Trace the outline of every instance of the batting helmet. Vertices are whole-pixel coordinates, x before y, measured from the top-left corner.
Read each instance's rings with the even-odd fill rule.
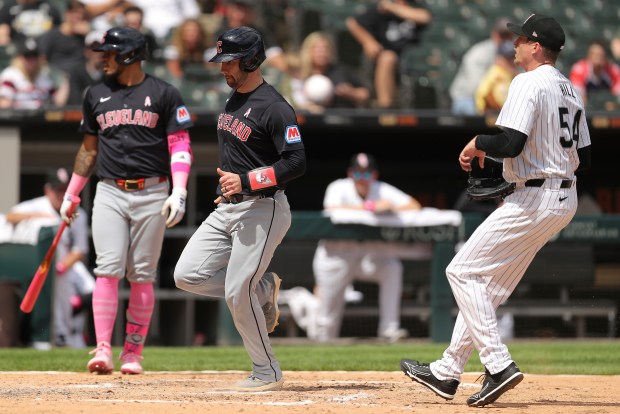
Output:
[[[250,27],[243,26],[236,28],[230,29],[219,36],[217,42],[217,53],[214,57],[210,59],[210,62],[228,62],[236,59],[240,59],[240,69],[246,72],[251,72],[256,70],[266,58],[264,44],[260,32]]]
[[[128,27],[114,27],[105,32],[102,43],[92,50],[101,52],[106,51],[118,51],[116,59],[118,63],[125,64],[130,64],[138,60],[145,60],[148,55],[148,49],[145,37],[138,30]]]

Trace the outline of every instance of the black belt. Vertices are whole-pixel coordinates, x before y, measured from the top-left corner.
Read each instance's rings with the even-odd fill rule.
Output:
[[[119,188],[125,191],[129,192],[142,190],[150,186],[161,183],[167,181],[167,177],[163,176],[158,177],[154,177],[134,179],[118,179],[110,180]]]
[[[228,203],[234,204],[238,204],[245,201],[256,200],[266,198],[273,198],[275,194],[276,193],[272,194],[268,194],[250,195],[235,194],[224,198]]]
[[[529,179],[531,180],[528,180],[523,184],[527,187],[541,187],[544,185],[545,179]],[[560,188],[567,189],[567,188],[571,188],[573,183],[573,180],[562,180],[561,183]]]

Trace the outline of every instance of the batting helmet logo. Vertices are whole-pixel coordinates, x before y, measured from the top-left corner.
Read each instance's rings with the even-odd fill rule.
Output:
[[[240,67],[243,71],[250,72],[255,71],[263,62],[266,58],[264,44],[260,32],[250,27],[243,26],[237,28],[231,29],[219,36],[216,46],[217,53],[214,57],[210,59],[210,62],[228,62],[236,59],[240,59]]]
[[[138,30],[128,27],[115,27],[108,30],[105,34],[102,43],[93,49],[95,51],[117,51],[116,61],[119,63],[127,65],[139,60],[145,60],[148,55],[148,49],[145,37]]]

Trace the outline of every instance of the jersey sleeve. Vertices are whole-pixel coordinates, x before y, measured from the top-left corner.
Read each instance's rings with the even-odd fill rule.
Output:
[[[193,124],[190,113],[187,107],[184,103],[181,94],[176,88],[169,84],[166,89],[164,98],[167,104],[162,115],[165,117],[166,127],[166,133],[170,134],[180,130],[190,128]]]
[[[412,197],[407,194],[394,186],[390,184],[386,183],[381,183],[380,191],[379,195],[380,199],[388,200],[394,205],[398,207],[406,205],[411,201]]]
[[[95,118],[93,114],[92,97],[92,88],[88,88],[85,95],[82,106],[82,119],[79,128],[79,132],[83,134],[87,134],[96,135],[99,128]]]
[[[523,133],[529,136],[537,116],[538,111],[536,110],[537,102],[537,91],[533,81],[532,83],[526,73],[515,76],[510,85],[507,98],[501,110],[496,122],[497,127],[505,127],[513,129]]]
[[[268,107],[264,116],[268,120],[266,127],[268,132],[271,136],[275,146],[279,154],[288,151],[304,148],[302,141],[300,129],[298,125],[295,113],[291,106],[284,101],[278,101]]]

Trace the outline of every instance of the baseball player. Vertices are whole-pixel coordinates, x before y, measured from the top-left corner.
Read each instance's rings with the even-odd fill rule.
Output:
[[[392,343],[408,336],[408,332],[400,327],[400,307],[402,292],[403,265],[397,256],[383,248],[385,242],[338,240],[320,240],[313,261],[313,267],[319,304],[317,308],[316,329],[316,339],[321,342],[327,342],[339,337],[345,303],[345,289],[355,280],[372,281],[379,284],[379,304],[380,314],[378,330],[378,336]],[[339,209],[358,210],[362,209],[380,214],[396,211],[418,210],[422,207],[417,200],[392,185],[378,180],[378,171],[375,159],[371,154],[359,153],[352,157],[346,178],[339,179],[329,184],[324,197],[324,207],[326,211]]]
[[[217,129],[220,157],[218,169],[219,183],[216,190],[215,209],[192,236],[181,255],[175,269],[174,277],[177,288],[205,296],[225,298],[239,333],[253,364],[253,369],[249,377],[235,384],[235,389],[242,391],[262,391],[280,388],[283,383],[282,371],[276,359],[268,337],[278,323],[277,299],[280,282],[279,276],[271,272],[265,273],[275,251],[291,224],[290,208],[284,190],[287,183],[305,172],[305,152],[293,109],[276,90],[264,80],[259,66],[266,59],[261,32],[245,26],[225,31],[217,40],[217,53],[210,61],[221,63],[221,73],[233,91],[218,118]]]
[[[515,63],[526,71],[516,76],[510,86],[507,99],[496,122],[503,132],[496,135],[477,135],[465,146],[459,157],[461,168],[468,172],[475,156],[482,164],[485,155],[504,157],[503,176],[507,181],[516,183],[516,189],[478,228],[458,252],[447,268],[447,276],[460,311],[457,317],[451,342],[441,359],[429,364],[407,359],[401,361],[401,369],[413,380],[422,383],[444,399],[453,399],[459,384],[460,376],[475,346],[486,372],[481,390],[467,398],[468,406],[484,406],[497,400],[501,395],[521,382],[523,376],[499,336],[496,309],[510,296],[538,251],[570,222],[577,208],[577,196],[575,171],[589,168],[591,143],[582,100],[571,83],[554,65],[565,42],[564,30],[554,18],[532,13],[521,26],[510,23],[506,26],[518,36],[515,41]]]
[[[114,368],[110,343],[118,306],[118,286],[120,279],[126,277],[130,285],[130,296],[127,311],[126,337],[121,357],[121,372],[125,374],[142,374],[142,351],[149,327],[154,305],[154,284],[165,230],[181,221],[185,213],[186,187],[192,159],[188,129],[193,123],[178,91],[171,85],[143,72],[141,65],[148,53],[144,36],[136,30],[128,27],[114,27],[106,32],[101,44],[93,49],[103,53],[104,80],[92,86],[85,95],[83,107],[83,119],[79,129],[85,136],[76,157],[74,171],[68,186],[61,209],[61,217],[70,224],[73,219],[67,212],[70,207],[80,202],[79,195],[95,168],[99,178],[93,205],[92,230],[97,266],[94,271],[97,277],[93,298],[93,312],[97,344],[93,357],[86,365],[91,373],[110,374]],[[173,190],[169,196],[168,176],[171,172]]]

